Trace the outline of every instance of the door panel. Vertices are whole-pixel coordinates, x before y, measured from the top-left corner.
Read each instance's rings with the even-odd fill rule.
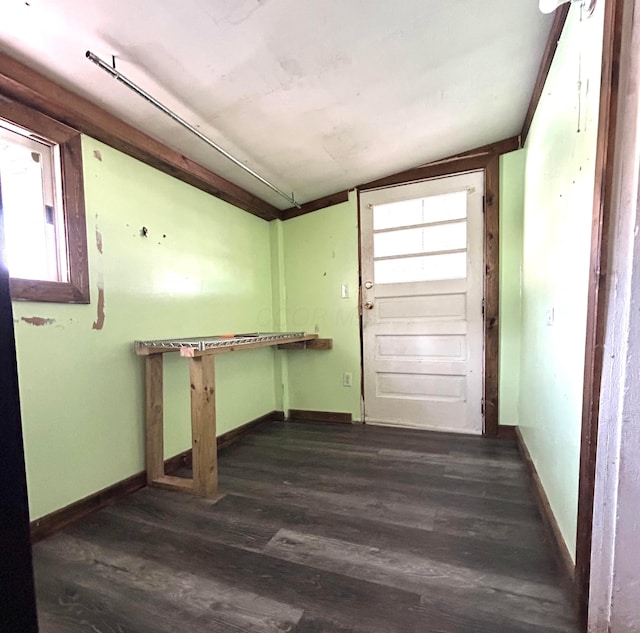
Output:
[[[482,363],[483,201],[484,173],[474,172],[415,184],[364,193],[361,197],[361,234],[363,283],[363,311],[365,418],[367,422],[463,432],[481,433]]]

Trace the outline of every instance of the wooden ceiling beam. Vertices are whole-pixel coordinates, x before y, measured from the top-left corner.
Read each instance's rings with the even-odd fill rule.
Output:
[[[280,219],[285,220],[291,219],[317,210],[331,206],[348,201],[348,190],[345,190],[302,204],[300,208],[292,207],[281,212],[281,216]]]
[[[16,100],[80,132],[107,144],[157,169],[263,219],[270,220],[280,217],[280,210],[252,194],[118,118],[86,99],[61,86],[42,74],[0,52],[0,94]]]
[[[515,151],[522,147],[520,135],[511,137],[492,143],[477,147],[459,154],[452,155],[436,161],[431,161],[425,165],[433,165],[438,163],[451,161],[472,156],[487,155],[500,155]]]
[[[520,136],[514,136],[468,150],[464,152],[446,157],[409,170],[401,172],[358,186],[357,189],[361,191],[382,187],[399,185],[441,176],[457,171],[462,172],[485,168],[490,158],[514,151],[521,148]],[[333,205],[348,201],[348,190],[344,190],[301,205],[300,209],[293,207],[282,211],[280,219],[286,220],[306,214]]]
[[[442,160],[435,163],[414,168],[363,184],[358,186],[358,191],[364,191],[381,188],[402,185],[438,177],[454,173],[459,173],[477,170],[485,168],[488,161],[492,156],[492,154],[477,154],[470,156],[464,156],[460,158],[448,159]]]

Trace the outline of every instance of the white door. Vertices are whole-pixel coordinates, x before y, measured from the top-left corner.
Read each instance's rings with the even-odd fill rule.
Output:
[[[484,172],[472,172],[413,184],[362,193],[360,197],[364,363],[364,418],[365,422],[480,434],[482,429],[483,320],[483,218]]]

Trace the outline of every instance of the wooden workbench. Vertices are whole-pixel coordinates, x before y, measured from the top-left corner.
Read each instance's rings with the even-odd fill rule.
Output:
[[[171,339],[151,341],[135,341],[135,350],[138,355],[145,357],[146,389],[146,472],[148,485],[192,493],[202,497],[213,498],[218,497],[218,480],[216,431],[215,380],[215,358],[218,354],[275,346],[279,349],[331,349],[332,339],[320,339],[317,334],[293,333],[274,333],[228,336],[214,336],[189,339]],[[191,398],[192,456],[193,478],[189,479],[166,475],[164,469],[163,416],[163,354],[176,352],[189,359]]]

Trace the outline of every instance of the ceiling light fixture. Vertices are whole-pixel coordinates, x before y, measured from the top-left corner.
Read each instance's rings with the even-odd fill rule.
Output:
[[[542,13],[548,14],[553,12],[560,6],[568,2],[575,3],[580,2],[584,9],[586,8],[588,17],[592,14],[595,8],[596,0],[539,0],[539,8]]]

